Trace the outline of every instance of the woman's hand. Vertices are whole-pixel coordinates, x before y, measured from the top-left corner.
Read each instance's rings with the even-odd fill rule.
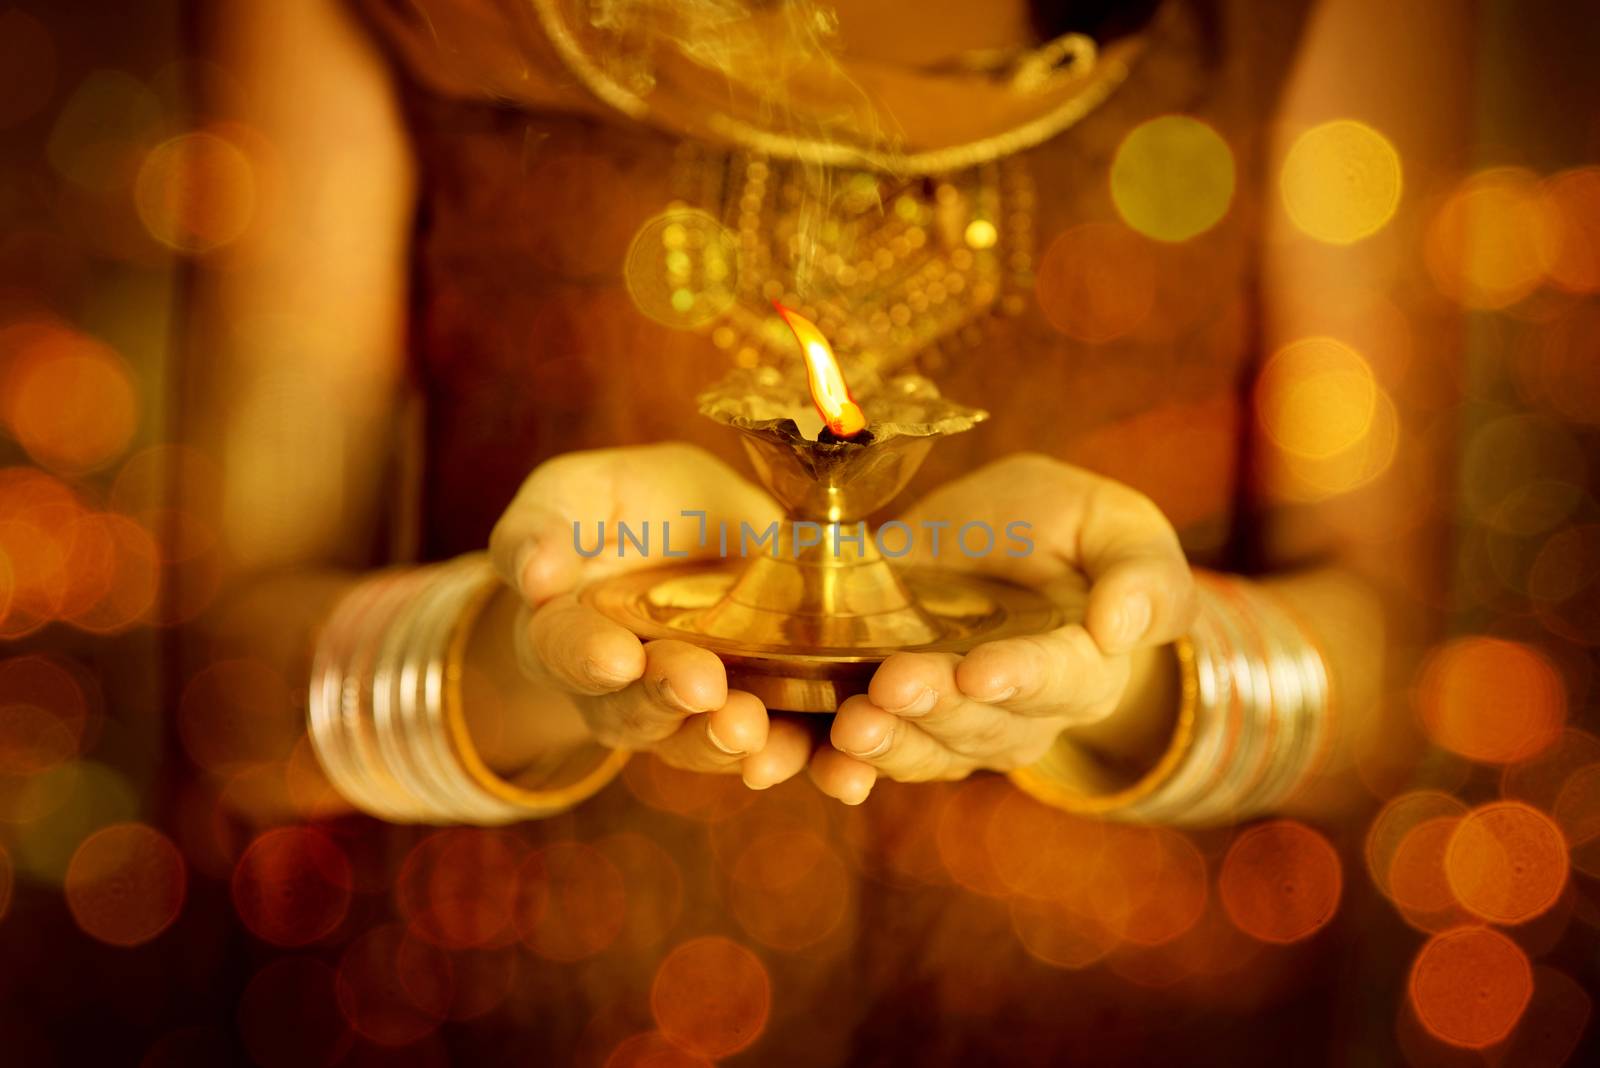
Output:
[[[1159,744],[1176,700],[1171,659],[1159,648],[1187,631],[1193,612],[1193,580],[1174,530],[1151,500],[1127,487],[1044,456],[1018,453],[951,482],[916,504],[903,518],[918,533],[903,563],[932,564],[981,572],[1041,590],[1082,620],[1041,635],[1003,639],[982,645],[965,654],[907,653],[892,655],[876,670],[867,693],[847,699],[836,714],[829,746],[812,756],[811,775],[824,792],[852,804],[863,802],[879,774],[903,782],[961,778],[978,769],[1010,770],[1039,760],[1063,730],[1083,732],[1133,755]],[[970,559],[949,542],[963,523],[985,521],[996,533],[1019,521],[1031,524],[1032,552],[1008,556],[1001,541],[992,554]],[[922,522],[949,521],[936,558]]]
[[[543,761],[588,744],[631,750],[650,750],[674,766],[696,771],[741,773],[749,786],[763,789],[791,776],[804,767],[812,742],[799,723],[770,719],[760,700],[745,692],[728,690],[724,666],[712,652],[678,640],[644,641],[577,599],[577,587],[604,575],[663,562],[632,551],[620,559],[615,552],[614,522],[651,521],[659,547],[661,522],[683,523],[684,534],[673,534],[674,560],[680,548],[692,557],[717,548],[697,546],[698,521],[681,518],[683,510],[705,510],[705,523],[752,521],[766,522],[780,515],[776,502],[707,452],[683,443],[571,453],[543,463],[531,474],[491,534],[490,552],[497,571],[522,600],[512,625],[516,662],[541,693],[530,724],[503,724],[500,729],[523,735],[509,750]],[[575,550],[574,523],[581,525],[585,547],[601,520],[607,524],[607,551],[586,559]]]

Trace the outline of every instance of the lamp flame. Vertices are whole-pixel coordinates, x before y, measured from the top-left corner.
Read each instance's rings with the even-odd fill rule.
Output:
[[[809,386],[813,401],[829,431],[838,438],[852,438],[866,429],[866,419],[861,409],[852,399],[834,354],[820,330],[809,320],[778,302],[773,300],[775,309],[794,333],[802,348],[807,368]]]

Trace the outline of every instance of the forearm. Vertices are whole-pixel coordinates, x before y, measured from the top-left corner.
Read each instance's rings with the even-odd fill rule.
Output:
[[[265,667],[285,685],[273,689],[283,700],[264,700],[261,693],[223,694],[221,699],[234,707],[184,709],[186,717],[204,717],[204,722],[185,722],[186,731],[203,736],[232,730],[226,749],[232,760],[205,769],[221,777],[243,769],[281,768],[286,774],[263,776],[263,781],[283,784],[280,790],[254,790],[238,796],[245,815],[265,821],[305,815],[309,808],[324,816],[351,807],[331,786],[306,739],[311,660],[320,631],[337,603],[376,573],[309,567],[249,576],[234,582],[212,611],[188,629],[184,657],[193,671],[222,661],[244,659]],[[462,669],[462,710],[471,739],[486,767],[499,774],[537,783],[542,771],[562,766],[590,744],[582,719],[569,697],[526,680],[517,665],[513,639],[518,602],[508,589],[497,592],[472,625]]]
[[[1344,568],[1324,567],[1294,573],[1251,579],[1276,600],[1302,625],[1327,671],[1329,699],[1319,711],[1331,732],[1325,754],[1303,786],[1287,799],[1283,811],[1309,817],[1335,816],[1361,804],[1366,796],[1354,774],[1355,749],[1381,713],[1388,674],[1409,664],[1424,638],[1424,621],[1410,616],[1398,620],[1369,585]],[[1102,721],[1070,731],[1072,741],[1093,751],[1104,763],[1124,770],[1127,781],[1154,768],[1173,741],[1182,695],[1177,660],[1170,646],[1139,649],[1131,657],[1128,689],[1114,713]],[[1390,739],[1393,746],[1405,745],[1407,735]]]

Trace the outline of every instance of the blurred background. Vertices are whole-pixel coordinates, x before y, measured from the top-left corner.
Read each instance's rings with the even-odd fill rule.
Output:
[[[429,873],[456,838],[420,844],[396,886],[366,880],[362,861],[301,827],[266,829],[225,814],[296,789],[297,753],[287,770],[235,766],[207,712],[284,700],[285,681],[251,661],[223,661],[182,679],[165,670],[170,629],[204,610],[217,536],[174,507],[169,488],[180,469],[203,483],[206,459],[170,444],[171,365],[185,260],[213,255],[260,221],[270,188],[270,153],[245,129],[194,125],[185,105],[196,85],[225,83],[227,74],[188,58],[182,4],[0,3],[0,1055],[7,1064],[447,1064],[443,1034],[473,1026],[510,1044],[531,1016],[515,981],[518,954],[602,960],[611,940],[575,911],[560,949],[534,929],[501,936],[477,903],[462,907]],[[1422,768],[1393,767],[1378,744],[1365,771],[1376,815],[1343,853],[1340,940],[1344,973],[1322,979],[1340,998],[1345,1047],[1300,1055],[1295,1063],[1548,1066],[1597,1062],[1593,1001],[1600,984],[1600,658],[1600,69],[1600,22],[1589,3],[1482,3],[1474,168],[1433,205],[1416,255],[1467,318],[1470,360],[1462,399],[1451,638],[1436,649],[1409,692],[1394,695],[1393,720],[1434,743]],[[1030,886],[1016,871],[1018,834],[983,832],[993,808],[965,788],[929,793],[958,831],[918,872],[1011,913],[1022,948],[1049,966],[1097,969],[1131,996],[1170,1000],[1175,1012],[1270,1012],[1283,931],[1229,914],[1227,902],[1260,876],[1231,837],[1197,839],[1196,916],[1124,953],[1109,944],[1082,958],[1030,937]],[[673,1032],[656,1001],[654,1025],[675,1039],[626,1042],[633,1016],[651,1027],[651,1006],[635,1006],[616,1034],[594,1022],[594,1063],[701,1064],[727,1050],[697,1047],[692,1026]],[[787,935],[754,905],[737,916],[752,947],[782,951]],[[715,819],[642,771],[629,778],[642,800],[684,805],[684,818]],[[663,858],[637,842],[607,854],[620,872],[658,870]],[[1460,834],[1485,836],[1474,871],[1451,870],[1445,845]],[[373,967],[387,939],[402,939],[397,974]],[[624,937],[650,937],[631,910]],[[1248,995],[1218,998],[1221,975]],[[1491,909],[1475,892],[1502,879]]]

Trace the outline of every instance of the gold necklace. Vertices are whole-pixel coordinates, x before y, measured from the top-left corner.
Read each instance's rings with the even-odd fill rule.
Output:
[[[894,177],[863,170],[825,168],[743,151],[724,152],[686,141],[679,148],[672,181],[673,203],[642,229],[629,253],[626,275],[635,302],[652,317],[675,326],[702,330],[739,365],[752,366],[794,356],[793,336],[772,313],[772,301],[780,301],[816,322],[840,350],[884,373],[916,360],[923,370],[933,370],[952,353],[976,343],[989,314],[1020,314],[1033,287],[1035,189],[1024,156],[1007,157],[939,176]]]

